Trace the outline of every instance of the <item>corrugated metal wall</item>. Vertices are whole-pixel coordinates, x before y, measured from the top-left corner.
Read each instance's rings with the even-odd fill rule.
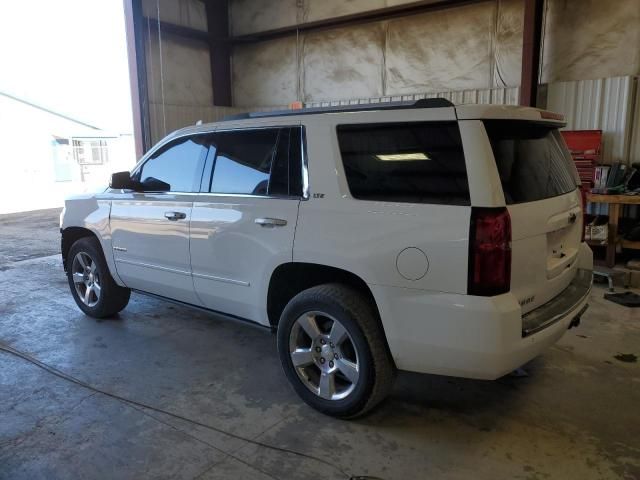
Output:
[[[305,107],[317,107],[360,104],[392,102],[399,101],[413,101],[426,98],[445,98],[456,104],[474,103],[481,104],[497,104],[518,105],[519,99],[519,87],[506,88],[484,89],[438,92],[436,93],[422,93],[407,95],[403,95],[379,97],[372,97],[356,99],[328,101],[320,102],[309,102],[305,103]]]
[[[604,144],[603,161],[607,163],[620,162],[628,163],[630,157],[631,135],[634,129],[633,120],[634,103],[637,80],[630,76],[603,79],[553,83],[549,85],[547,96],[547,109],[565,114],[567,119],[567,129],[572,130],[597,129],[603,130],[603,140]],[[636,151],[635,159],[638,159]],[[636,116],[636,125],[638,120]]]

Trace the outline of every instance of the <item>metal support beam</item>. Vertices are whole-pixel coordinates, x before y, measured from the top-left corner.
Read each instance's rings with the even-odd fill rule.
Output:
[[[208,28],[211,72],[212,79],[213,99],[214,105],[219,106],[232,106],[231,71],[231,51],[232,47],[229,41],[229,11],[228,0],[207,0],[205,4],[206,10]]]
[[[299,34],[300,33],[330,29],[397,18],[478,3],[485,2],[491,0],[423,0],[399,5],[392,6],[326,19],[259,32],[228,38],[233,43],[251,43]]]
[[[144,34],[141,0],[123,0],[124,4],[126,36],[133,118],[133,125],[136,157],[140,158],[151,146],[149,115],[149,108],[144,41]]]
[[[207,42],[209,41],[209,34],[205,31],[195,29],[162,21],[158,22],[157,18],[144,17],[144,21],[149,27],[155,31],[159,29],[164,34],[171,34],[185,38],[198,41]]]
[[[539,70],[540,72],[540,52],[542,31],[544,0],[525,0],[523,37],[522,66],[520,94],[520,105],[525,106],[536,106],[537,101]]]

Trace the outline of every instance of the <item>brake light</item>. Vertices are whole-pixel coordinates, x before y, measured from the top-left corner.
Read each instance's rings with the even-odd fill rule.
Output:
[[[585,242],[586,220],[586,195],[587,195],[585,190],[581,188],[580,193],[582,212],[581,239],[581,243]]]
[[[468,290],[469,295],[492,296],[508,292],[510,288],[511,266],[511,225],[509,213],[506,208],[479,208],[473,207],[471,215],[469,255]]]

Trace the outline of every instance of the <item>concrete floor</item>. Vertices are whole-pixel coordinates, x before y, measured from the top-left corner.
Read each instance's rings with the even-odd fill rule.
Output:
[[[9,264],[27,259],[42,257],[59,253],[60,249],[59,216],[62,209],[41,210],[27,213],[20,213],[0,215],[0,269],[8,268]]]
[[[640,355],[640,313],[603,300],[603,288],[596,288],[581,328],[570,330],[557,345],[526,366],[527,377],[508,376],[495,383],[401,373],[391,397],[368,417],[347,423],[322,416],[300,402],[287,383],[278,364],[274,335],[262,330],[134,294],[128,308],[116,319],[97,321],[84,316],[72,301],[58,256],[46,256],[58,250],[57,210],[0,217],[0,342],[25,352],[92,385],[225,431],[328,460],[350,475],[370,475],[385,479],[567,479],[640,478],[640,366],[632,355]],[[131,405],[58,378],[23,360],[0,351],[0,479],[72,478],[287,479],[346,478],[335,469],[313,460],[251,444],[175,417]]]

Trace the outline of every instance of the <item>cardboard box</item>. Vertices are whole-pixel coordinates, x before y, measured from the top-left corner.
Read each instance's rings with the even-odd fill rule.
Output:
[[[640,270],[640,260],[629,260],[626,265],[626,269],[627,268],[631,270]]]
[[[630,277],[629,286],[635,288],[640,288],[640,271],[630,271]]]

